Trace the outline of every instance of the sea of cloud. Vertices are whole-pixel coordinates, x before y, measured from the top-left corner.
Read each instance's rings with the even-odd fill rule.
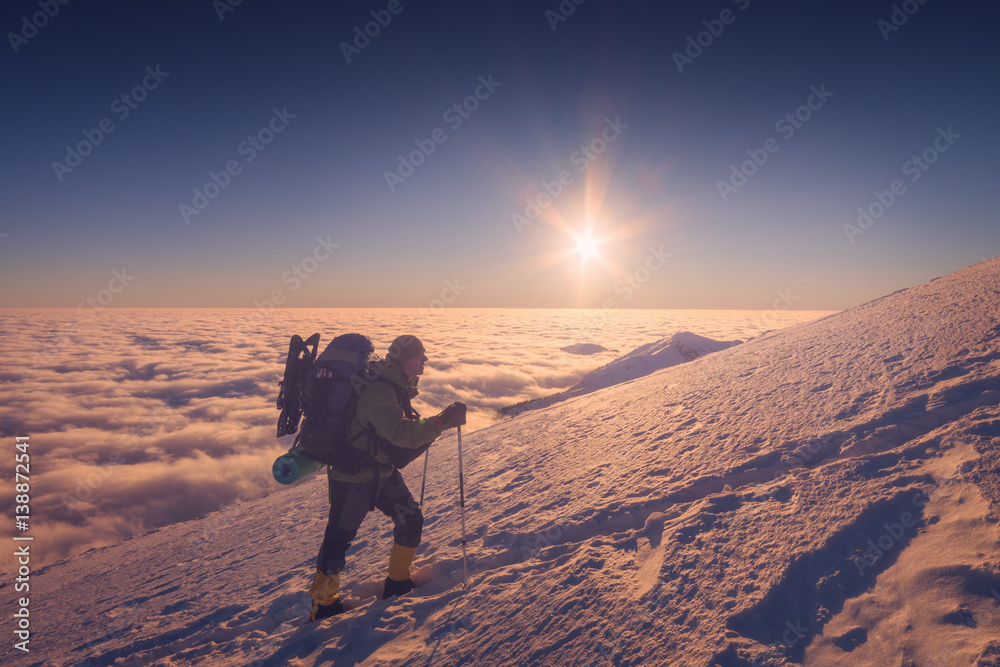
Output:
[[[321,348],[339,333],[365,332],[382,355],[396,336],[409,333],[423,339],[429,359],[414,406],[424,415],[433,415],[455,400],[469,404],[468,432],[497,422],[496,408],[565,390],[599,367],[641,345],[685,330],[719,340],[748,339],[767,331],[815,319],[824,312],[648,311],[349,309],[243,310],[110,309],[80,313],[74,310],[0,310],[0,435],[9,445],[9,479],[13,479],[15,435],[30,437],[30,529],[44,564],[281,489],[269,473],[274,458],[288,449],[293,437],[275,438],[276,398],[290,335],[321,332]],[[562,349],[577,344],[596,344],[606,350],[579,355]],[[5,507],[14,507],[14,486],[8,483],[1,492]],[[11,535],[14,520],[0,534]]]

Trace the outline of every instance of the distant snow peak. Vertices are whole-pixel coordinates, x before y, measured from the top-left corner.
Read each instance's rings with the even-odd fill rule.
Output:
[[[663,339],[637,348],[609,365],[628,359],[645,358],[653,362],[657,369],[672,366],[684,361],[677,361],[672,352],[676,352],[686,361],[691,361],[707,354],[729,348],[742,343],[742,341],[717,341],[688,332],[680,332],[667,339]]]
[[[633,380],[662,369],[691,361],[708,354],[739,345],[742,341],[718,341],[685,331],[641,346],[594,371],[577,384],[562,392],[549,396],[501,408],[500,415],[513,416],[525,411],[542,408],[564,400]],[[587,354],[582,351],[589,344],[575,344],[562,349],[577,354]]]

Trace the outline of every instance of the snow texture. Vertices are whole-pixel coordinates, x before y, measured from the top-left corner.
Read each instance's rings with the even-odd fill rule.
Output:
[[[88,553],[33,573],[31,595],[32,653],[6,652],[6,665],[721,665],[997,665],[1000,654],[999,454],[1000,434],[1000,260],[994,260],[840,313],[521,415],[463,438],[470,586],[463,590],[455,433],[451,432],[431,449],[424,540],[417,557],[419,590],[392,603],[376,599],[391,541],[389,519],[370,514],[351,551],[342,582],[356,609],[320,623],[303,624],[310,601],[305,593],[328,510],[324,479],[316,474],[284,491]],[[419,488],[421,465],[404,471],[412,488]]]

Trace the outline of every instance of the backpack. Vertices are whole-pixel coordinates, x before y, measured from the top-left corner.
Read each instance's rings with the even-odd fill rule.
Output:
[[[306,456],[324,464],[333,465],[346,472],[358,472],[370,459],[360,450],[350,446],[348,434],[356,412],[358,398],[362,389],[370,355],[375,351],[370,340],[361,334],[344,334],[333,339],[307,371],[302,387],[300,402],[304,420],[296,444]]]
[[[361,391],[371,382],[380,381],[394,388],[399,405],[409,419],[419,419],[420,415],[413,409],[407,392],[382,376],[377,363],[369,360],[374,350],[370,339],[360,334],[345,334],[334,338],[317,358],[319,333],[304,341],[297,335],[292,337],[286,362],[285,375],[281,383],[277,405],[282,411],[278,421],[278,436],[296,433],[300,417],[304,416],[300,432],[292,446],[292,452],[298,451],[311,459],[350,474],[375,464],[373,456],[381,451],[395,467],[401,468],[414,460],[426,450],[426,446],[417,450],[395,446],[379,436],[371,425],[354,437],[368,436],[365,449],[351,446],[354,440],[348,440],[350,427],[354,420]]]

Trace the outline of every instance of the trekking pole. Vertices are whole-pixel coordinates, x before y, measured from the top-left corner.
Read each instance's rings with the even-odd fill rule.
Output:
[[[459,425],[457,430],[460,490],[460,507],[462,536],[463,564],[464,576],[463,587],[467,589],[468,583],[467,554],[466,528],[464,510],[465,506],[464,491],[464,481],[462,451],[462,439],[461,426]]]
[[[429,447],[425,454],[425,462],[424,464],[422,481],[420,499],[420,505],[422,509],[424,505],[424,495],[426,486],[426,482],[428,467],[429,451]]]

